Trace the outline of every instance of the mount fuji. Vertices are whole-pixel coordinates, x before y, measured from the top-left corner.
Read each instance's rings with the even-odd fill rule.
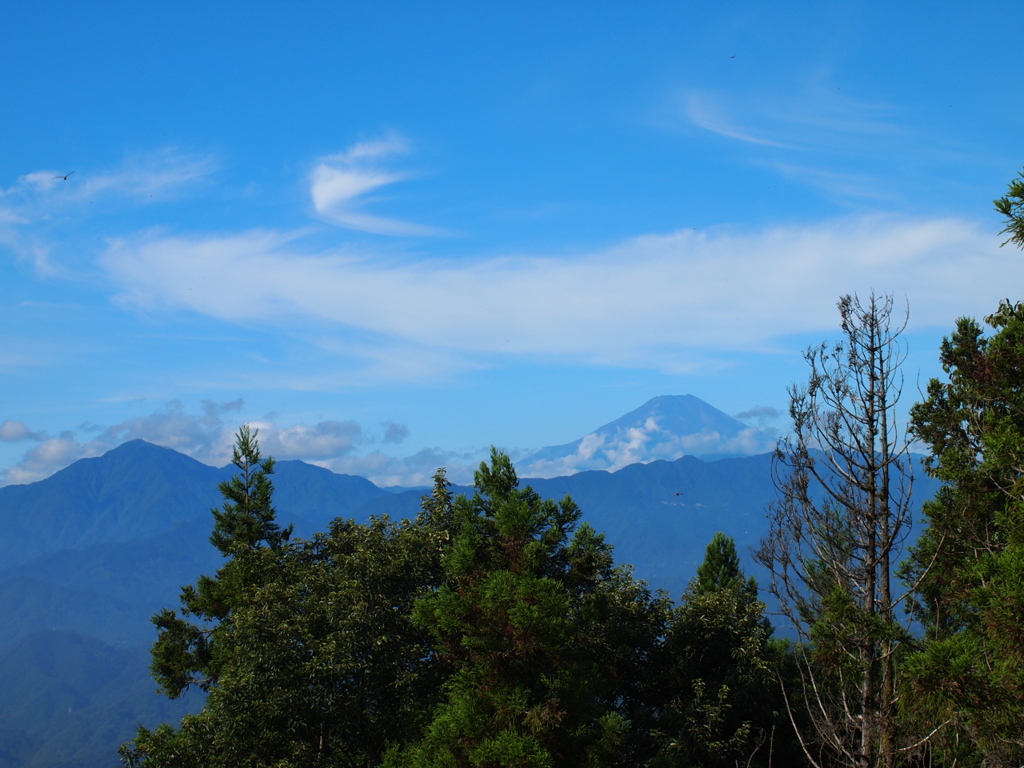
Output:
[[[687,455],[709,460],[747,456],[771,451],[775,446],[777,435],[745,424],[692,395],[655,397],[637,409],[568,444],[546,447],[518,461],[517,468],[526,477],[556,477],[588,470],[616,471],[631,464],[663,460],[675,460]]]

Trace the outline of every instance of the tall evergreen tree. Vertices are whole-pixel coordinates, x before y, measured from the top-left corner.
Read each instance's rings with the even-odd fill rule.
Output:
[[[736,765],[766,766],[796,759],[792,730],[783,714],[783,703],[776,678],[780,649],[768,642],[773,630],[764,613],[765,605],[759,601],[757,581],[744,575],[733,539],[719,531],[707,547],[705,557],[670,622],[659,665],[651,671],[658,678],[661,695],[657,701],[656,733],[660,745],[652,768],[699,766],[703,768],[732,768]]]
[[[758,589],[756,579],[752,576],[745,580],[734,540],[722,532],[717,532],[706,548],[705,557],[698,567],[696,578],[690,588],[691,594],[704,594],[723,589],[744,591],[755,601]]]
[[[218,488],[225,500],[223,508],[212,510],[215,523],[210,540],[227,561],[214,577],[200,576],[196,585],[183,587],[181,594],[181,615],[167,608],[152,618],[160,635],[152,651],[152,672],[165,693],[174,699],[193,685],[207,691],[219,678],[232,625],[232,613],[239,604],[246,590],[259,584],[280,556],[292,532],[291,526],[282,530],[276,521],[276,511],[272,504],[274,460],[261,454],[257,438],[258,431],[245,425],[239,429],[231,460],[238,470],[231,480],[222,482]]]
[[[910,659],[907,701],[935,732],[931,740],[935,753],[965,765],[1020,766],[1024,761],[1024,524],[1024,303],[1003,302],[986,321],[988,332],[974,319],[960,318],[955,332],[942,343],[940,357],[947,380],[930,380],[926,399],[911,410],[914,435],[932,449],[926,469],[945,483],[937,495],[923,506],[927,525],[913,551],[905,573],[918,587],[914,611],[927,630],[926,647]]]
[[[589,526],[577,526],[581,514],[570,498],[558,503],[541,499],[531,488],[520,488],[509,456],[492,449],[491,462],[482,464],[475,477],[477,490],[472,498],[458,497],[454,503],[455,538],[444,558],[445,583],[437,592],[422,599],[416,607],[416,620],[433,633],[439,653],[454,669],[445,687],[445,696],[419,744],[393,752],[385,765],[499,768],[618,765],[633,748],[628,717],[630,684],[615,679],[614,672],[642,668],[639,659],[660,631],[664,605],[621,572],[612,570],[609,548]]]

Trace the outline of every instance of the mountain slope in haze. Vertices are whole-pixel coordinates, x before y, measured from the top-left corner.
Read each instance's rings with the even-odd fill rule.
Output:
[[[224,560],[209,542],[212,523],[211,509],[223,501],[216,486],[235,472],[235,467],[212,468],[174,451],[134,440],[96,458],[81,460],[51,478],[31,484],[0,489],[0,520],[16,532],[0,544],[0,645],[18,640],[33,632],[61,628],[117,644],[149,643],[155,636],[149,617],[163,607],[177,605],[181,586],[193,583],[200,574],[214,574]],[[278,461],[274,475],[275,503],[282,524],[295,523],[295,535],[308,537],[326,528],[333,518],[350,516],[358,506],[374,498],[390,495],[363,478],[340,474],[298,461]]]
[[[0,568],[21,564],[43,554],[65,550],[80,550],[93,545],[127,542],[151,538],[188,521],[209,520],[209,510],[223,502],[217,485],[233,475],[236,467],[213,468],[173,450],[134,439],[98,457],[80,460],[38,483],[0,487],[0,526],[6,534],[0,541]],[[362,503],[385,492],[364,478],[339,474],[299,461],[280,461],[273,477],[276,489],[275,499],[283,524],[296,523],[296,535],[310,535],[338,516],[345,516]]]
[[[55,630],[37,633],[0,648],[0,676],[5,682],[0,688],[0,766],[23,766],[30,768],[112,768],[118,764],[116,747],[133,736],[138,723],[180,722],[181,717],[202,707],[203,695],[193,691],[174,701],[155,694],[155,684],[148,674],[149,657],[148,646],[116,647],[70,631]]]
[[[546,447],[522,460],[518,465],[523,475],[534,477],[555,477],[588,470],[616,471],[628,465],[659,460],[674,460],[686,455],[710,459],[752,455],[769,451],[774,447],[776,436],[749,426],[730,416],[692,395],[656,397],[635,410],[568,444]]]
[[[199,574],[212,575],[223,563],[222,555],[207,541],[213,524],[208,512],[204,517],[189,521],[148,539],[95,545],[78,550],[63,550],[42,555],[29,562],[0,570],[0,635],[5,643],[13,642],[32,632],[60,628],[91,636],[112,644],[150,643],[156,636],[148,618],[162,608],[178,604],[181,586],[194,582]]]
[[[0,567],[16,565],[48,552],[80,548],[99,543],[125,542],[152,536],[209,509],[218,500],[217,485],[225,476],[221,471],[172,450],[138,440],[125,443],[99,457],[80,460],[37,483],[0,487],[0,526],[7,534],[0,542]]]

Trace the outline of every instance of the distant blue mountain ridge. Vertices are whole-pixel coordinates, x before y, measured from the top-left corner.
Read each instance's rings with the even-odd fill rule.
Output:
[[[60,550],[78,550],[94,545],[146,539],[197,518],[210,521],[209,510],[222,502],[217,486],[234,474],[233,465],[214,469],[174,450],[133,439],[99,457],[80,460],[47,478],[32,484],[0,487],[0,526],[8,533],[0,542],[0,568],[26,562],[39,555]],[[364,478],[339,474],[299,461],[277,461],[275,502],[305,536],[321,529],[334,517],[349,515],[368,499],[388,494]]]

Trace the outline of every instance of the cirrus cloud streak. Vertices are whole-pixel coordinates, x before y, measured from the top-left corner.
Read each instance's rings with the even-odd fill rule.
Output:
[[[117,301],[146,310],[187,310],[233,322],[314,323],[319,333],[358,329],[427,348],[453,350],[469,354],[507,354],[611,365],[662,365],[682,350],[727,352],[771,349],[777,337],[832,328],[836,296],[853,291],[893,292],[911,303],[911,327],[948,325],[957,315],[987,312],[1011,285],[1024,280],[1024,267],[1017,254],[999,250],[998,240],[966,220],[869,215],[811,224],[747,231],[680,232],[639,237],[597,252],[568,257],[511,256],[503,258],[414,260],[365,256],[344,250],[319,251],[306,247],[298,236],[268,230],[209,236],[176,236],[153,231],[111,243],[100,262],[118,288]]]

